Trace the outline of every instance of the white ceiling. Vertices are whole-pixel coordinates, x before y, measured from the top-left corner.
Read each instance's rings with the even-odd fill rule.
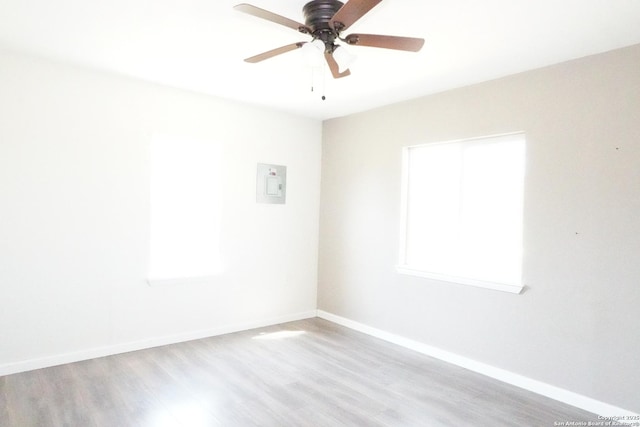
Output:
[[[640,43],[640,0],[385,0],[344,33],[372,33],[426,38],[422,52],[412,53],[365,47],[348,47],[359,58],[351,67],[352,76],[337,80],[332,79],[328,71],[313,73],[304,63],[301,52],[297,50],[257,64],[246,64],[242,59],[273,48],[309,39],[294,30],[232,10],[238,0],[0,0],[0,47],[27,52],[185,89],[248,102],[319,119],[331,118],[592,54]],[[247,0],[251,4],[303,23],[302,8],[307,0]]]

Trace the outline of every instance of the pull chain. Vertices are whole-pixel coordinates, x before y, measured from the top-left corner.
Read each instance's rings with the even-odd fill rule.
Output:
[[[323,66],[322,73],[322,94],[321,98],[323,101],[326,100],[325,92],[326,84],[325,76],[326,74],[326,70]]]
[[[325,75],[325,71],[324,67],[319,67],[321,71],[321,91],[322,93],[321,98],[323,101],[326,100],[325,92],[326,84]],[[311,92],[315,92],[316,72],[316,67],[311,67]]]

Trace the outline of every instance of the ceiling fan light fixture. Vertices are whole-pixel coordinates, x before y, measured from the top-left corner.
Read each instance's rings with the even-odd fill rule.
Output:
[[[348,69],[355,61],[358,57],[352,53],[343,46],[338,44],[333,51],[332,54],[335,60],[339,67],[339,72],[341,73]]]
[[[301,49],[305,62],[309,66],[314,67],[318,67],[323,64],[324,58],[325,45],[320,39],[316,39],[311,42],[305,43]]]

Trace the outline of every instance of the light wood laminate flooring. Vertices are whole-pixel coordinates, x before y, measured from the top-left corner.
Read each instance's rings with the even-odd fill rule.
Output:
[[[553,426],[555,422],[578,421],[598,421],[594,415],[320,319],[310,319],[274,326],[0,377],[0,423],[1,427],[92,426],[190,427],[219,426],[475,426]]]

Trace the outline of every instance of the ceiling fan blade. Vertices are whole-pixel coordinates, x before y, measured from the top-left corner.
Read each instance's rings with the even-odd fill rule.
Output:
[[[245,59],[244,61],[250,63],[255,63],[260,62],[273,57],[302,47],[306,42],[299,42],[284,46],[271,50],[262,53]]]
[[[249,4],[244,3],[234,6],[235,10],[260,18],[285,26],[297,31],[308,34],[312,31],[303,24],[298,22],[274,13]]]
[[[341,73],[339,71],[339,66],[332,54],[325,52],[324,56],[331,72],[334,78],[340,78],[345,77],[351,75],[350,70],[346,70]]]
[[[383,0],[350,0],[339,9],[331,19],[331,24],[336,31],[343,31],[349,27],[358,20],[379,3]]]
[[[349,34],[344,40],[350,45],[365,46],[374,47],[417,52],[424,46],[424,39],[420,38],[416,38],[392,36],[368,34]]]

